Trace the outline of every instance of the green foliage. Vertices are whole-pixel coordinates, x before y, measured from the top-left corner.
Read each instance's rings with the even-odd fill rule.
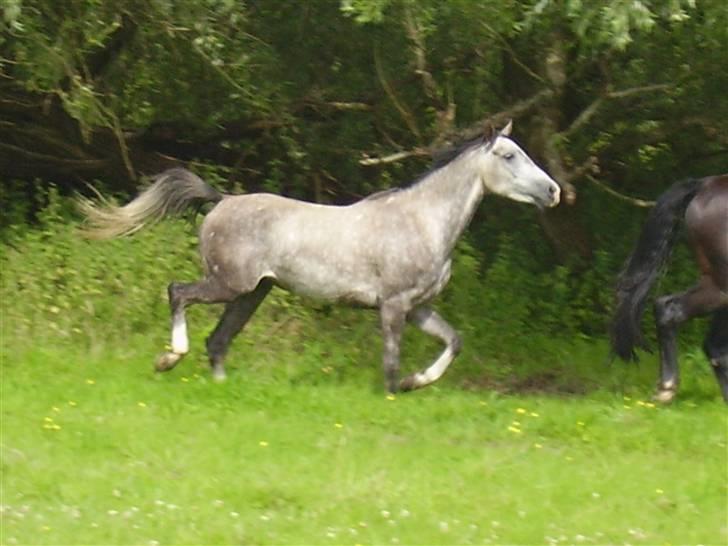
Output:
[[[75,1],[65,7],[52,0],[29,0],[19,4],[8,2],[5,16],[10,28],[6,43],[12,63],[8,64],[16,81],[29,89],[56,94],[60,97],[66,110],[88,131],[96,127],[115,127],[119,120],[129,127],[142,126],[161,120],[183,120],[187,115],[201,120],[203,128],[242,109],[263,111],[267,109],[270,85],[250,72],[252,63],[262,61],[267,54],[265,46],[244,32],[246,14],[239,3],[225,0],[206,2],[182,0],[167,2],[156,0],[151,2]],[[110,65],[95,67],[88,62],[106,49],[115,54]],[[117,53],[112,43],[125,35],[125,48]],[[196,82],[204,82],[205,93],[195,92]],[[104,79],[100,80],[94,70],[103,70]]]
[[[381,22],[384,17],[384,12],[391,3],[391,0],[341,0],[340,9],[344,15],[354,17],[355,21],[359,23],[372,23]]]
[[[528,30],[537,25],[551,24],[555,18],[567,22],[576,36],[585,43],[591,44],[592,52],[602,48],[623,50],[640,34],[651,31],[660,20],[675,23],[682,22],[690,18],[690,12],[696,8],[695,0],[646,1],[616,0],[602,3],[588,2],[581,0],[538,0],[526,11],[524,19],[517,27],[522,30]]]
[[[172,279],[198,276],[195,239],[183,225],[168,223],[150,231],[146,237],[104,242],[92,242],[81,239],[76,222],[69,221],[70,208],[52,189],[49,194],[49,205],[40,216],[38,226],[14,236],[2,258],[2,297],[5,302],[15,302],[3,312],[6,331],[16,336],[52,342],[88,343],[90,348],[97,342],[120,341],[137,333],[149,331],[150,324],[166,324],[168,317],[165,307],[165,287]],[[99,324],[109,325],[100,331]]]

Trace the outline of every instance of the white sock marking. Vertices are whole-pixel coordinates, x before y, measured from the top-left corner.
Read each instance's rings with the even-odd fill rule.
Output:
[[[414,380],[417,387],[423,387],[437,381],[444,373],[450,364],[454,359],[455,355],[450,347],[447,347],[432,365],[422,372],[419,372],[415,374]]]
[[[172,331],[172,352],[178,354],[186,354],[189,350],[189,342],[188,340],[186,322],[183,316],[181,319],[175,319]]]

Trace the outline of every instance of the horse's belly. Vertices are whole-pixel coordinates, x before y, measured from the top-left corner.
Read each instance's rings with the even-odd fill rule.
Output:
[[[379,300],[379,287],[375,284],[362,278],[355,272],[323,262],[309,262],[311,263],[279,264],[273,271],[273,277],[278,285],[292,292],[311,298],[330,301],[368,306],[376,306]]]

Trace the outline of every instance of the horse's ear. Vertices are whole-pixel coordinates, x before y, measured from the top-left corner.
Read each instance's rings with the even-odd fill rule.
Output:
[[[513,123],[511,118],[511,120],[509,120],[505,127],[500,131],[499,135],[507,137],[511,134],[512,128]]]
[[[484,135],[483,137],[485,142],[491,142],[495,140],[499,134],[490,120],[485,122],[484,131]]]

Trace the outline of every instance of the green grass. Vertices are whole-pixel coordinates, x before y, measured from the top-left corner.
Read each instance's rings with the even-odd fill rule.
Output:
[[[611,369],[609,377],[634,374],[625,390],[613,384],[577,395],[524,394],[462,388],[457,372],[445,377],[440,386],[388,399],[380,388],[381,376],[377,368],[336,367],[341,355],[320,356],[313,345],[302,355],[238,343],[231,353],[230,379],[222,385],[210,382],[197,339],[190,357],[169,374],[153,375],[150,364],[158,347],[140,335],[124,345],[91,350],[69,341],[51,345],[4,340],[2,350],[2,544],[452,544],[725,544],[728,540],[726,473],[726,412],[710,376],[689,372],[680,400],[670,407],[654,407],[646,400],[651,384],[638,384],[654,370]],[[586,343],[553,351],[582,381],[603,350]],[[379,347],[374,346],[369,360],[377,360]],[[592,373],[598,383],[608,372]]]

